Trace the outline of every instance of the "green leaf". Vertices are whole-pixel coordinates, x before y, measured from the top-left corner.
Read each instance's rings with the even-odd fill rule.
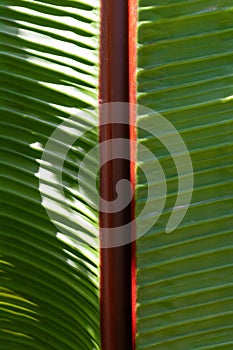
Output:
[[[66,196],[77,215],[94,227],[98,227],[98,213],[91,209],[88,200],[77,195],[75,188],[78,165],[88,150],[97,143],[97,121],[93,116],[84,122],[77,112],[82,108],[95,106],[97,101],[98,61],[98,1],[59,1],[3,0],[1,4],[0,44],[1,48],[0,61],[1,85],[0,108],[1,161],[0,166],[1,177],[0,290],[0,339],[1,349],[15,350],[38,349],[61,350],[82,349],[99,349],[98,249],[82,245],[73,233],[68,220],[64,225],[65,233],[59,232],[57,227],[51,222],[42,204],[38,174],[43,151],[50,136],[59,125],[76,113],[73,128],[83,130],[83,125],[92,131],[84,135],[80,144],[72,146],[64,164],[63,183]],[[66,205],[58,198],[52,198],[58,220],[63,223],[62,208]],[[54,160],[59,160],[62,140],[57,140],[57,147],[51,156]],[[53,187],[52,177],[48,177],[47,182],[48,186]],[[84,232],[88,229],[84,226],[79,229]],[[53,170],[48,166],[51,175]]]
[[[232,277],[233,199],[232,167],[233,139],[233,92],[232,83],[233,53],[232,2],[228,0],[213,1],[199,0],[188,2],[169,0],[161,2],[153,0],[140,0],[139,5],[138,40],[138,104],[145,106],[159,113],[172,123],[182,137],[190,153],[194,171],[194,189],[191,203],[187,213],[181,224],[171,234],[166,234],[165,230],[176,200],[178,184],[182,179],[178,177],[174,159],[168,152],[165,145],[151,135],[139,130],[139,142],[152,151],[159,160],[166,177],[168,190],[165,207],[161,216],[148,233],[137,241],[137,282],[138,286],[137,331],[137,349],[184,350],[231,349],[233,345],[232,318],[233,308],[232,291],[233,281]],[[137,199],[137,210],[141,211],[147,200],[148,188],[154,183],[146,183],[145,174],[138,172]],[[148,157],[144,161],[144,166],[152,172],[153,166],[152,159]],[[151,114],[148,120],[156,130],[156,119]],[[139,120],[139,126],[143,119],[143,115]]]

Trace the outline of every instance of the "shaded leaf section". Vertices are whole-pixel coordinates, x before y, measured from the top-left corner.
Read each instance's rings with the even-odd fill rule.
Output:
[[[168,191],[164,212],[151,230],[137,242],[138,274],[137,349],[184,350],[231,349],[233,344],[232,321],[233,306],[232,293],[233,281],[232,277],[233,197],[232,169],[233,135],[233,100],[232,77],[233,60],[232,21],[232,3],[228,0],[212,1],[198,0],[187,2],[167,0],[162,3],[154,0],[140,0],[139,5],[138,42],[138,103],[159,112],[176,127],[189,149],[193,165],[195,183],[191,205],[181,225],[170,235],[165,234],[165,229],[176,199],[178,182],[177,173],[174,161],[168,153],[165,146],[153,137],[147,137],[139,130],[139,141],[151,150],[158,158],[166,176]],[[137,198],[137,210],[140,211],[146,202],[148,185],[143,174],[138,173]],[[153,164],[149,158],[144,160],[152,172]],[[151,117],[151,123],[155,122]]]

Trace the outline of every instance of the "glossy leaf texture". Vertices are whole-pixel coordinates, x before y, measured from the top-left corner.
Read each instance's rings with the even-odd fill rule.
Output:
[[[98,39],[99,5],[97,1],[69,0],[2,0],[0,6],[1,17],[0,28],[0,68],[1,92],[0,96],[1,176],[1,186],[0,279],[0,349],[11,350],[42,349],[46,350],[99,349],[98,256],[98,252],[96,248],[80,244],[69,225],[69,219],[65,224],[66,234],[60,232],[50,220],[43,206],[39,186],[38,173],[43,150],[50,136],[56,128],[73,114],[76,118],[70,128],[81,128],[83,124],[91,130],[81,143],[72,145],[64,164],[63,179],[64,191],[74,210],[84,223],[79,232],[86,231],[85,221],[98,228],[98,216],[96,211],[90,208],[87,199],[80,197],[76,185],[78,165],[87,151],[97,143],[97,121],[95,117],[83,121],[78,112],[80,108],[93,107],[97,102],[98,60]],[[67,204],[54,197],[53,201],[58,220],[63,221],[62,208]],[[59,158],[63,140],[57,140],[58,147],[54,149],[51,156],[55,159]],[[47,179],[48,185],[53,186],[52,177]],[[86,176],[87,187],[90,177]]]
[[[168,192],[164,211],[151,230],[137,241],[137,301],[137,349],[154,350],[188,350],[233,349],[232,319],[233,315],[233,268],[232,263],[233,245],[233,185],[232,181],[233,127],[233,49],[232,2],[228,0],[211,1],[207,0],[180,1],[176,0],[139,0],[137,98],[138,104],[148,107],[164,116],[175,127],[182,137],[190,153],[194,171],[194,189],[191,204],[183,221],[176,230],[169,234],[165,233],[165,229],[175,203],[179,181],[174,161],[164,145],[152,136],[139,130],[138,134],[139,142],[155,153],[166,176]],[[143,173],[138,172],[137,196],[137,210],[140,211],[146,202],[148,186]],[[149,157],[144,159],[147,168],[153,171],[153,161]],[[157,122],[151,118],[151,124]]]

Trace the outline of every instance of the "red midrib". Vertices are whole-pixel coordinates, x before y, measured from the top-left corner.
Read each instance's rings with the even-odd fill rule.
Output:
[[[100,248],[100,304],[101,326],[101,350],[135,350],[136,316],[136,244],[134,242],[123,246],[111,248]],[[112,102],[127,102],[136,103],[136,17],[137,11],[136,0],[101,0],[101,26],[100,49],[100,67],[99,96],[100,104]],[[114,198],[115,183],[123,178],[129,180],[135,188],[135,167],[134,163],[135,149],[131,146],[130,153],[131,162],[127,166],[124,160],[111,161],[100,169],[100,195],[105,199],[110,201]],[[135,198],[130,205],[121,212],[109,214],[100,212],[100,235],[102,227],[114,227],[116,223],[120,226],[135,219]],[[124,138],[136,140],[135,127],[128,124],[110,125],[100,126],[99,135],[100,142],[114,138]],[[135,114],[131,111],[127,117],[134,125]],[[135,228],[132,224],[132,237],[135,237]]]

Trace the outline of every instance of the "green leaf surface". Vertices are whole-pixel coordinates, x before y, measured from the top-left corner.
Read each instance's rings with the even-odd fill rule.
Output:
[[[64,164],[63,181],[65,193],[77,216],[97,228],[98,224],[98,213],[91,209],[88,203],[88,198],[81,198],[77,193],[76,187],[78,165],[87,151],[97,143],[97,131],[92,128],[98,125],[94,116],[84,122],[76,111],[82,108],[95,106],[97,101],[98,61],[98,1],[62,1],[2,0],[0,6],[1,19],[0,24],[0,79],[1,83],[0,104],[0,118],[1,154],[0,171],[1,175],[0,218],[0,343],[1,350],[21,350],[31,349],[44,350],[99,349],[98,249],[81,245],[74,234],[67,219],[64,224],[67,235],[60,232],[51,222],[43,206],[39,186],[38,174],[42,153],[49,138],[57,126],[76,113],[73,127],[82,130],[84,123],[87,130],[93,130],[83,137],[81,143],[72,145]],[[62,209],[66,203],[52,197],[58,219],[63,223]],[[57,147],[51,156],[55,159],[59,159],[63,140],[57,140]],[[52,178],[47,178],[48,185],[53,186]],[[87,230],[84,223],[80,230],[84,232]],[[88,176],[85,185],[88,187]],[[48,166],[49,172],[54,171]]]
[[[233,313],[232,289],[233,285],[233,244],[233,170],[232,165],[233,143],[233,89],[232,85],[233,51],[232,2],[228,0],[211,1],[203,0],[186,1],[168,0],[161,2],[153,0],[139,0],[138,36],[138,71],[137,75],[138,93],[138,104],[145,106],[159,113],[172,123],[182,137],[189,151],[192,160],[194,172],[194,189],[191,203],[187,213],[179,227],[169,234],[164,233],[176,200],[179,179],[174,161],[163,144],[150,135],[145,136],[139,129],[139,142],[152,151],[159,160],[166,177],[168,190],[164,211],[151,230],[137,241],[137,302],[137,349],[184,350],[233,349],[232,319]],[[144,175],[139,172],[137,190],[137,210],[140,211],[147,201],[148,185]],[[152,159],[145,158],[144,166],[153,171]],[[151,115],[150,123],[156,127],[156,121]]]

